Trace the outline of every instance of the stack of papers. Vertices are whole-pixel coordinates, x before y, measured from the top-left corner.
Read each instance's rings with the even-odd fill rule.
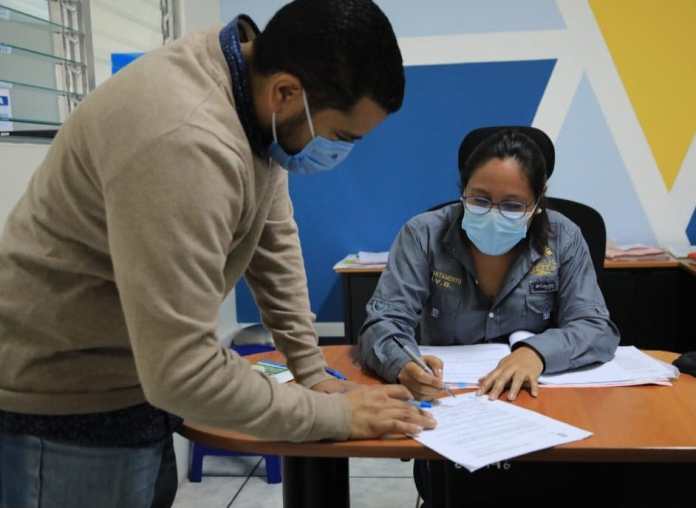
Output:
[[[662,256],[666,255],[665,251],[661,248],[639,244],[632,244],[628,245],[620,245],[608,246],[605,254],[607,259],[634,258],[651,257]]]
[[[672,380],[679,376],[679,370],[674,366],[655,359],[649,356],[632,346],[618,347],[614,359],[604,364],[551,375],[544,375],[540,377],[540,383],[550,386],[567,387],[620,386],[631,386],[649,384],[653,384],[670,386]]]
[[[373,252],[359,251],[357,257],[357,263],[362,264],[370,265],[379,264],[386,264],[388,260],[388,252]]]
[[[488,465],[542,449],[584,439],[592,435],[592,433],[542,415],[499,400],[491,401],[486,397],[477,397],[472,393],[439,400],[430,411],[439,424],[435,429],[424,431],[413,439],[472,472]]]
[[[387,260],[388,253],[363,253],[362,261],[356,254],[350,254],[334,265],[333,270],[347,269],[383,268],[384,268]]]
[[[585,367],[557,374],[543,375],[539,378],[539,383],[549,387],[599,387],[643,385],[648,384],[671,385],[671,380],[679,377],[679,370],[674,366],[657,360],[643,353],[633,346],[618,347],[614,359],[604,364]],[[475,345],[447,346],[421,346],[420,350],[422,355],[431,355],[439,357],[444,362],[444,382],[462,387],[476,386],[479,379],[491,372],[503,358],[512,352],[507,344],[477,344]]]

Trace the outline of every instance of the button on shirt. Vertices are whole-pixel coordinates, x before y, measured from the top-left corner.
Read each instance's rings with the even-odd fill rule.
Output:
[[[554,373],[612,359],[619,341],[619,331],[610,319],[585,240],[576,225],[560,213],[549,210],[550,233],[547,246],[541,254],[526,239],[493,302],[481,292],[465,235],[460,226],[463,210],[460,203],[414,217],[403,227],[391,248],[387,266],[367,307],[367,317],[360,334],[361,361],[390,383],[396,381],[398,374],[409,359],[390,339],[394,336],[416,348],[417,330],[420,324],[420,343],[427,345],[451,345],[506,341],[514,331],[525,330],[535,334],[521,342],[535,350],[543,359],[546,373]]]

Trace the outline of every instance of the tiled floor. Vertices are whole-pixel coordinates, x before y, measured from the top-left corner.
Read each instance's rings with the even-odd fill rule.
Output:
[[[263,459],[252,457],[211,457],[204,458],[204,476],[201,483],[191,483],[187,481],[180,486],[173,508],[282,508],[282,484],[270,485],[266,483]],[[413,462],[404,462],[394,459],[350,459],[350,470],[351,508],[409,508],[418,506],[418,497],[413,480],[412,473]]]

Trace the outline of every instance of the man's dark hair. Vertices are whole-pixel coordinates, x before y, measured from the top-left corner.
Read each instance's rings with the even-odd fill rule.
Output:
[[[403,101],[405,82],[402,58],[391,24],[381,9],[370,0],[295,0],[282,7],[272,18],[255,40],[253,66],[257,72],[267,75],[277,72],[285,72],[295,75],[305,88],[313,111],[331,108],[347,112],[363,97],[373,100],[389,114],[399,110]]]
[[[463,191],[472,175],[481,167],[491,160],[513,158],[517,161],[528,180],[536,201],[542,212],[534,216],[529,227],[529,235],[534,249],[543,254],[548,242],[550,227],[548,216],[546,210],[545,190],[547,179],[547,164],[543,152],[533,139],[520,131],[513,128],[507,128],[499,131],[486,139],[476,147],[460,168],[460,186]]]

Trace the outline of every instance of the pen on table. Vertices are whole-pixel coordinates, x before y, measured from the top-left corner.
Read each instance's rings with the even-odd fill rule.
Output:
[[[432,407],[432,403],[428,401],[409,400],[408,402],[412,405],[418,408],[423,409],[431,409]]]
[[[327,373],[336,378],[340,380],[347,380],[347,377],[340,372],[334,369],[327,367],[325,369]]]
[[[422,369],[429,374],[436,377],[435,375],[428,365],[407,346],[403,344],[395,337],[391,337],[396,343],[409,357],[413,361]],[[455,395],[447,385],[443,383],[444,389],[450,396],[455,397]]]

